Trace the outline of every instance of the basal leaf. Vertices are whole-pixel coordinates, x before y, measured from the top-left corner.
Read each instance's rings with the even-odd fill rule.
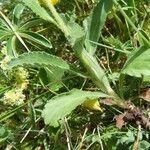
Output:
[[[66,93],[60,94],[59,95],[54,97],[50,100],[48,102],[45,106],[44,111],[43,109],[42,115],[44,119],[45,123],[55,127],[59,126],[58,121],[67,115],[79,105],[80,105],[88,98],[92,100],[100,97],[107,97],[109,96],[105,94],[100,92],[80,91],[82,90],[80,90],[75,89],[71,91]]]
[[[31,52],[29,53],[25,53],[21,55],[17,58],[12,59],[9,63],[8,65],[8,69],[10,69],[17,66],[21,66],[25,65],[38,67],[49,66],[58,67],[64,69],[69,69],[69,65],[65,61],[60,58],[53,55],[49,54],[45,52]]]

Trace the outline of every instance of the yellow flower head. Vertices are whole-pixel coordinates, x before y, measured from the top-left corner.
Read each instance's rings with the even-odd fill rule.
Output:
[[[8,64],[11,59],[11,57],[9,56],[5,56],[3,60],[0,62],[0,66],[3,70],[7,70],[8,68]]]
[[[29,79],[29,74],[27,70],[26,69],[22,67],[17,67],[19,68],[14,69],[11,75],[12,75],[13,79],[15,76],[16,86],[17,87],[23,90],[26,89],[29,83],[28,77]]]
[[[60,0],[50,0],[53,5],[56,5],[59,1]]]
[[[82,105],[84,107],[90,110],[102,111],[102,110],[99,103],[98,99],[88,99],[84,101]]]
[[[53,4],[51,5],[55,5],[60,1],[58,0],[48,0]],[[39,0],[40,4],[46,4],[47,2],[47,0]]]
[[[24,102],[25,96],[22,92],[22,90],[20,89],[13,89],[11,90],[10,90],[6,92],[5,93],[3,99],[4,104],[11,105],[11,106],[18,105],[22,104]]]

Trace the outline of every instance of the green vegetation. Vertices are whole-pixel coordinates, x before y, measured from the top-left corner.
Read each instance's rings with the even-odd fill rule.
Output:
[[[55,5],[56,1],[44,0],[18,0],[0,0],[0,104],[0,149],[21,150],[116,150],[150,150],[150,108],[150,37],[150,0],[62,0]]]

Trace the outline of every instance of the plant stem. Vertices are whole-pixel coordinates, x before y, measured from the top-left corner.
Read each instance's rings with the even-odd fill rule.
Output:
[[[87,51],[83,49],[83,50],[78,51],[77,55],[80,60],[83,64],[89,73],[93,82],[97,85],[97,87],[101,89],[102,91],[106,93],[112,98],[113,98],[113,99],[116,104],[117,105],[122,108],[126,108],[127,106],[124,100],[119,97],[113,90],[110,86],[108,79],[106,76],[104,71],[100,66],[94,56],[90,55]]]
[[[50,0],[45,0],[46,5],[49,9],[54,17],[54,18],[56,21],[58,25],[58,26],[62,31],[65,35],[67,38],[70,34],[69,33],[69,31],[66,25],[63,20],[57,12],[55,8],[52,4]]]
[[[113,98],[117,105],[123,108],[125,108],[125,104],[123,100],[114,92],[109,83],[109,81],[105,74],[104,70],[101,68],[96,59],[96,58],[86,51],[83,47],[82,43],[84,42],[80,41],[76,43],[77,44],[73,47],[77,55],[77,56],[86,68],[89,73],[90,74],[93,81],[97,86],[99,88],[104,92],[111,96]],[[49,0],[45,0],[46,4],[50,10],[56,21],[58,25],[58,26],[62,31],[65,35],[67,37],[71,37],[69,30],[64,22],[57,12],[56,10]]]

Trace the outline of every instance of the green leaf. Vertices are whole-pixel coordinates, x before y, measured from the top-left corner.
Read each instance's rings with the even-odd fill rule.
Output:
[[[100,1],[94,9],[90,17],[86,20],[84,22],[87,29],[87,37],[86,48],[89,52],[93,54],[95,53],[96,45],[89,42],[88,40],[95,42],[99,42],[98,41],[100,37],[101,31],[105,23],[107,15],[110,10],[112,6],[112,0],[100,0]]]
[[[54,67],[44,67],[46,68],[41,68],[39,74],[40,79],[41,79],[44,84],[45,85],[46,85],[53,91],[58,91],[62,86],[62,78],[64,75],[65,70],[61,69],[57,67],[58,68]]]
[[[17,58],[13,58],[8,64],[8,69],[12,69],[14,67],[21,66],[25,65],[38,67],[51,66],[69,70],[69,65],[65,61],[60,58],[53,55],[49,54],[45,52],[31,52],[29,53],[25,53],[21,55]]]
[[[86,39],[85,38],[85,33],[82,27],[80,26],[76,23],[72,21],[73,22],[68,22],[67,26],[70,32],[70,38],[68,38],[69,41],[72,46],[74,46],[78,41]]]
[[[46,10],[42,7],[40,5],[37,0],[23,0],[21,1],[25,3],[24,4],[30,8],[33,12],[43,19],[50,22],[55,23],[54,19],[49,15],[51,14],[48,14]]]
[[[8,31],[7,31],[0,29],[0,41],[2,41],[8,39],[11,35],[12,34]]]
[[[8,137],[10,133],[6,128],[0,125],[0,141],[1,145],[3,141],[4,142]]]
[[[7,42],[7,54],[12,57],[16,56],[16,36],[12,36],[12,38],[11,36]]]
[[[150,148],[150,142],[148,141],[142,140],[140,143],[140,150],[149,150]]]
[[[0,28],[3,27],[5,27],[11,31],[11,29],[7,23],[6,22],[6,21],[1,18],[0,19]]]
[[[46,22],[46,21],[40,18],[32,18],[30,19],[26,22],[24,22],[22,23],[20,28],[18,29],[28,30],[26,29],[37,27],[35,26],[39,26],[40,23],[41,25]]]
[[[46,47],[51,48],[52,48],[51,42],[48,40],[43,36],[37,33],[29,31],[26,31],[19,33],[20,36],[34,42]]]
[[[10,36],[14,34],[7,23],[6,22],[6,21],[0,18],[0,41],[7,40]]]
[[[20,21],[21,14],[23,13],[25,6],[24,6],[21,4],[17,4],[14,9],[13,12],[13,23],[15,24],[19,23],[17,22]]]
[[[83,49],[77,49],[76,52],[79,58],[82,62],[90,75],[90,76],[93,81],[97,86],[99,88],[104,92],[111,93],[112,91],[111,87],[109,83],[109,81],[104,70],[99,64],[95,57],[90,54],[90,53]],[[79,42],[78,44],[79,48],[82,46],[82,44],[80,47],[80,44]]]
[[[150,80],[150,76],[144,76],[143,81],[144,82],[148,82],[148,84]]]
[[[123,74],[127,74],[131,76],[140,77],[143,75],[148,76],[150,75],[150,48],[144,47],[145,46],[141,47],[133,52],[132,54],[131,52],[131,56],[128,59],[126,63],[123,68],[121,73]]]
[[[59,95],[54,97],[50,100],[48,102],[45,106],[44,111],[43,109],[42,115],[44,119],[45,123],[55,127],[59,126],[58,121],[67,115],[79,105],[80,105],[88,98],[92,100],[100,97],[107,97],[109,96],[105,94],[100,92],[98,92],[82,91],[75,89],[71,91],[66,93],[60,94]]]

